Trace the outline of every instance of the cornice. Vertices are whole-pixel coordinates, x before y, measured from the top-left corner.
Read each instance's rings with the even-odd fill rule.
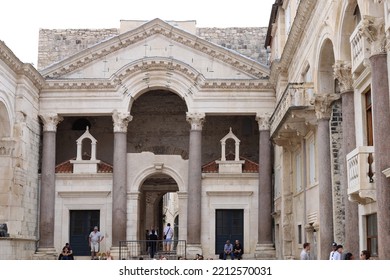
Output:
[[[5,44],[3,41],[0,41],[0,59],[13,71],[18,75],[26,76],[34,85],[36,88],[40,89],[45,85],[45,81],[39,72],[30,64],[21,62],[14,54]]]
[[[201,89],[229,89],[233,90],[242,89],[252,90],[267,89],[271,90],[272,87],[267,78],[263,79],[244,79],[238,80],[234,79],[224,80],[218,79],[208,80],[194,68],[178,60],[165,58],[166,57],[152,57],[150,58],[140,59],[128,65],[121,69],[114,75],[108,79],[47,79],[46,82],[45,90],[114,90],[124,86],[124,81],[141,72],[149,75],[144,79],[151,79],[154,72],[169,72],[173,74],[178,74],[185,77],[193,83],[197,87]]]
[[[287,71],[287,69],[291,62],[299,45],[299,42],[306,28],[308,22],[313,13],[314,8],[318,0],[301,0],[289,34],[281,56],[280,60],[273,62],[271,66],[270,80],[271,84],[275,82],[279,74],[279,73]]]
[[[269,71],[268,67],[234,52],[200,38],[183,30],[177,28],[159,19],[155,19],[135,29],[119,35],[92,47],[84,50],[77,54],[56,64],[52,65],[41,71],[42,75],[47,78],[58,78],[71,72],[87,64],[104,57],[118,50],[134,44],[156,35],[162,35],[173,41],[194,49],[206,54],[237,68],[259,79],[265,79],[269,77]]]

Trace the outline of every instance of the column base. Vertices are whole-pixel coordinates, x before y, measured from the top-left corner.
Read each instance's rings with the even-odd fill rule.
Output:
[[[34,260],[56,260],[58,259],[59,253],[57,253],[54,247],[50,248],[38,248],[38,249],[35,253],[32,258]]]
[[[186,258],[189,260],[191,260],[195,259],[197,253],[198,254],[202,255],[202,249],[201,244],[187,244],[186,254]]]
[[[276,260],[276,252],[275,248],[273,244],[257,244],[256,247],[254,255],[255,259],[262,260]]]

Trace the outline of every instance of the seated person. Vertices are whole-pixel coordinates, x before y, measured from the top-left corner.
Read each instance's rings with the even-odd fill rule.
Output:
[[[233,246],[230,242],[230,240],[227,240],[224,246],[223,259],[226,260],[226,258],[229,254],[231,258],[233,261],[234,259]]]
[[[236,259],[241,260],[243,252],[243,249],[241,243],[240,244],[239,240],[235,240],[235,244],[233,246],[233,253]]]
[[[58,260],[74,260],[73,252],[71,247],[69,243],[66,243],[62,250],[62,251],[59,256]]]

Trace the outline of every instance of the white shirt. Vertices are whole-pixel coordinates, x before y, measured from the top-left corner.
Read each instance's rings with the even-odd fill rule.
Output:
[[[167,235],[167,239],[172,239],[173,235],[173,231],[172,227],[168,226],[167,225],[164,229],[164,235]]]
[[[333,260],[341,260],[341,254],[337,251],[335,251],[333,256]]]

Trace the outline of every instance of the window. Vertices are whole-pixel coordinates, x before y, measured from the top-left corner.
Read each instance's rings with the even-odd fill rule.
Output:
[[[300,192],[302,189],[302,157],[300,152],[296,154],[295,159],[295,182],[296,192]]]
[[[365,103],[366,131],[366,136],[367,146],[373,146],[373,130],[372,111],[371,92],[369,89],[365,94]]]
[[[308,177],[309,181],[310,186],[311,186],[315,185],[316,181],[316,160],[315,162],[316,149],[315,144],[314,137],[311,137],[308,141],[308,157],[309,179]]]
[[[298,243],[301,244],[303,243],[302,236],[302,225],[298,225]]]
[[[378,255],[378,242],[377,223],[377,213],[369,215],[366,216],[367,234],[367,251],[368,249],[371,253],[372,258],[373,257],[377,257]]]

